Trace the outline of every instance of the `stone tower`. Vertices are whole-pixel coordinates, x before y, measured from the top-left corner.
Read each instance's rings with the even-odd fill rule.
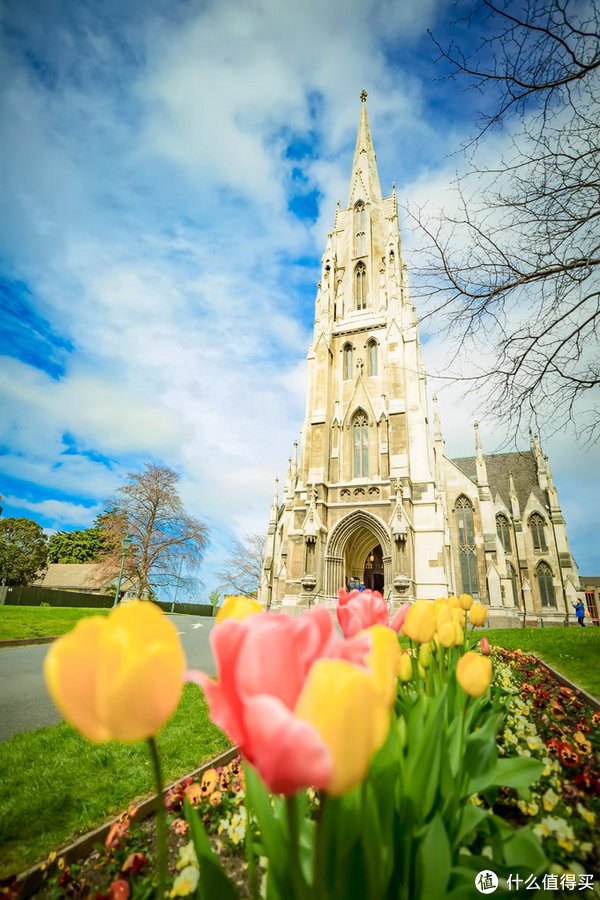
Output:
[[[266,606],[299,606],[335,601],[339,589],[355,578],[382,593],[391,601],[439,596],[448,593],[449,554],[444,512],[436,480],[436,457],[429,427],[425,379],[416,316],[403,263],[395,187],[390,197],[382,197],[364,91],[347,206],[337,210],[322,260],[321,280],[317,288],[313,339],[308,352],[307,401],[299,463],[296,449],[289,465],[280,506],[277,486],[271,511],[264,568],[258,596]]]

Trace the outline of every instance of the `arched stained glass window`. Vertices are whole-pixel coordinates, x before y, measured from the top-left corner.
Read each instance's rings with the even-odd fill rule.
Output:
[[[543,551],[547,551],[547,546],[545,534],[544,519],[538,513],[534,513],[529,520],[533,543],[535,550]]]
[[[475,597],[479,597],[479,587],[473,525],[473,510],[471,504],[467,498],[463,496],[456,501],[456,512],[459,536],[459,551],[463,592],[468,593]]]
[[[364,204],[360,200],[355,207],[355,255],[358,257],[366,255],[366,213]]]
[[[497,533],[505,552],[510,554],[511,550],[510,531],[508,519],[505,515],[500,514],[496,516],[496,523]]]
[[[367,304],[366,275],[366,266],[361,262],[355,267],[355,309],[360,310],[365,309]]]
[[[377,376],[377,342],[374,340],[370,340],[367,345],[368,367],[368,372],[369,376]]]
[[[343,349],[343,380],[351,380],[352,376],[353,356],[353,349],[351,344],[346,344]]]
[[[355,415],[353,421],[353,477],[367,477],[369,473],[368,458],[368,422],[366,414],[360,409]]]
[[[538,582],[542,607],[555,607],[556,603],[553,580],[552,572],[549,566],[545,562],[541,562],[536,571]]]

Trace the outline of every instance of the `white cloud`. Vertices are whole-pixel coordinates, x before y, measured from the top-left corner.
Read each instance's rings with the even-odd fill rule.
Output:
[[[3,468],[6,475],[74,496],[72,524],[86,524],[78,497],[99,505],[146,456],[163,460],[182,473],[181,492],[192,513],[212,523],[215,537],[206,562],[206,580],[226,552],[227,536],[260,530],[267,522],[275,474],[283,475],[304,415],[307,347],[311,336],[314,290],[298,260],[321,256],[338,197],[345,205],[362,88],[369,90],[369,110],[384,192],[429,160],[431,168],[408,197],[444,197],[455,159],[444,168],[442,157],[458,134],[440,133],[425,107],[422,77],[401,64],[403,48],[447,8],[445,0],[287,4],[266,0],[252,6],[234,0],[225,4],[189,3],[176,16],[153,4],[141,27],[124,26],[119,35],[135,65],[89,12],[79,33],[66,21],[54,30],[56,83],[51,86],[6,44],[0,45],[0,113],[6,126],[0,161],[7,173],[6,214],[0,218],[0,248],[9,261],[9,275],[29,285],[35,308],[70,345],[63,375],[54,379],[25,362],[3,359],[1,371]],[[321,195],[316,222],[301,221],[289,212],[294,168],[301,170],[306,190]],[[473,447],[468,411],[441,413],[449,448],[455,456]],[[68,501],[28,499],[31,511],[47,517],[68,515]],[[285,149],[304,141],[311,151],[304,159],[290,158]]]
[[[2,501],[16,508],[26,510],[44,517],[52,522],[51,531],[60,530],[60,525],[88,527],[97,514],[103,511],[103,506],[87,507],[79,504],[51,499],[47,500],[34,502],[22,497],[10,496],[5,496]]]

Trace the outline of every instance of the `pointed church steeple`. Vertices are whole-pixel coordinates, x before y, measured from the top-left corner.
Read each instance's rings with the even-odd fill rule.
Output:
[[[369,202],[382,203],[382,196],[378,173],[375,153],[370,130],[366,104],[367,92],[363,90],[361,94],[361,113],[353,162],[349,196],[348,207],[352,207],[359,199]]]

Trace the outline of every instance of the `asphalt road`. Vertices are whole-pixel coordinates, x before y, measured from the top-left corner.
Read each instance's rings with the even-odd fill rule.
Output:
[[[49,644],[20,647],[4,648],[0,650],[0,743],[18,733],[56,724],[61,721],[62,717],[48,696],[42,672],[43,661],[49,648]],[[210,674],[216,674],[209,643],[209,636],[215,620],[202,617],[177,615],[170,617],[178,629],[186,655],[188,668],[197,668]]]

